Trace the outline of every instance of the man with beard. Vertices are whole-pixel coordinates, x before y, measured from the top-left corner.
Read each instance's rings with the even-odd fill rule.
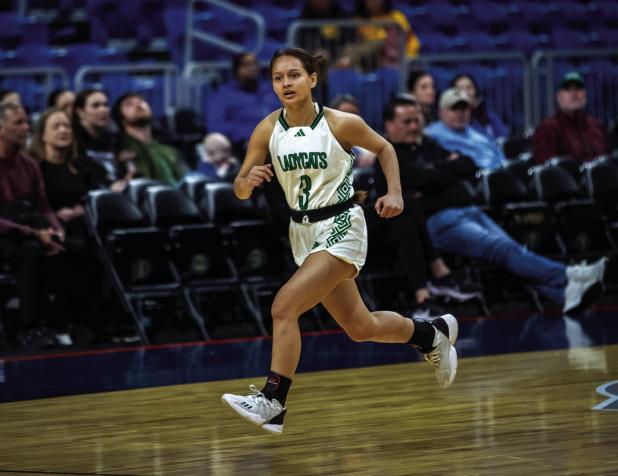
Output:
[[[185,168],[181,163],[179,151],[170,146],[159,143],[153,138],[152,127],[153,115],[150,107],[142,95],[136,92],[130,92],[124,94],[117,99],[112,109],[112,116],[120,130],[119,155],[131,160],[135,168],[135,175],[159,180],[165,184],[174,185],[185,174]]]
[[[234,56],[232,60],[233,80],[223,85],[210,96],[210,101],[207,106],[208,113],[207,122],[207,128],[209,132],[220,132],[231,140],[235,157],[244,157],[248,140],[254,128],[262,118],[280,107],[278,100],[272,89],[271,81],[260,78],[260,65],[254,53],[241,53]]]

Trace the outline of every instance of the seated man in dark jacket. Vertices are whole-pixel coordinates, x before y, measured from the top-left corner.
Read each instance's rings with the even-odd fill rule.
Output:
[[[459,255],[475,258],[482,258],[504,267],[532,284],[540,294],[563,306],[564,312],[574,312],[588,306],[600,296],[603,289],[602,280],[607,259],[602,259],[591,265],[568,266],[532,253],[515,241],[474,204],[464,180],[474,177],[477,167],[471,159],[448,152],[431,139],[423,135],[423,115],[417,103],[411,99],[397,98],[386,108],[384,117],[386,134],[391,138],[398,137],[397,142],[391,139],[399,160],[401,180],[404,197],[414,195],[419,197],[427,218],[427,227],[431,238],[437,248]],[[386,181],[380,169],[375,169],[375,180],[378,194],[386,190]]]

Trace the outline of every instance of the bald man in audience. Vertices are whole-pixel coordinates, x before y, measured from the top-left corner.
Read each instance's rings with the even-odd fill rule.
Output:
[[[210,178],[228,181],[232,182],[240,167],[240,161],[232,155],[232,145],[229,139],[223,134],[215,132],[206,135],[201,145],[199,153],[201,159],[197,166],[196,171]]]

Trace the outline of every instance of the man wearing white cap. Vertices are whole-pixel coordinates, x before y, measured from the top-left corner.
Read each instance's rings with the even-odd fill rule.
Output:
[[[444,148],[453,152],[458,152],[471,158],[479,168],[488,169],[496,169],[503,165],[506,159],[501,149],[495,141],[470,127],[472,102],[466,92],[455,88],[449,88],[442,93],[439,102],[439,120],[429,125],[425,130],[425,134],[433,138]]]

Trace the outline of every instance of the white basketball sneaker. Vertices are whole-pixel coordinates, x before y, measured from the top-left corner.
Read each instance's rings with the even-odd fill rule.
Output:
[[[583,310],[590,306],[601,297],[604,291],[603,281],[606,267],[609,260],[604,257],[589,265],[583,264],[568,266],[566,270],[567,282],[565,289],[565,299],[563,309],[563,313],[575,313]]]
[[[251,394],[244,396],[225,393],[222,397],[222,401],[228,405],[241,416],[264,429],[272,433],[279,434],[283,432],[283,419],[287,410],[277,399],[270,400],[263,395],[254,385],[250,385]]]
[[[435,366],[435,372],[438,383],[441,387],[445,388],[451,385],[455,378],[458,364],[457,357],[457,353],[454,345],[458,335],[458,324],[456,318],[450,314],[446,314],[430,321],[436,330],[432,350],[424,354],[425,360]]]

